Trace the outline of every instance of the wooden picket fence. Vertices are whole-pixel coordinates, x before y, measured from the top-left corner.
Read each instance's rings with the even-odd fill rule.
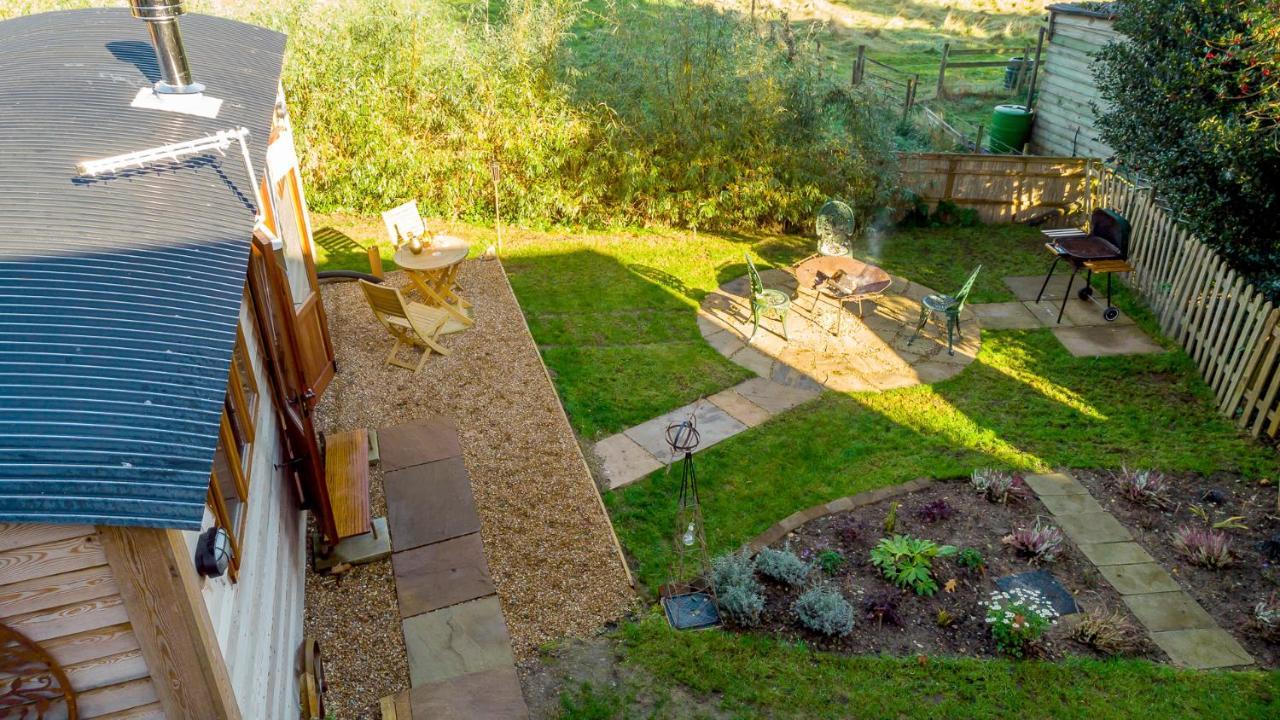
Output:
[[[1157,199],[1152,188],[1137,186],[1109,168],[1093,162],[1090,167],[1088,207],[1112,207],[1129,219],[1134,230],[1130,247],[1130,263],[1135,269],[1126,283],[1143,297],[1158,319],[1165,335],[1177,341],[1193,359],[1218,400],[1220,411],[1254,436],[1265,434],[1274,438],[1280,431],[1280,311],[1245,279],[1232,270],[1218,254],[1187,231]]]

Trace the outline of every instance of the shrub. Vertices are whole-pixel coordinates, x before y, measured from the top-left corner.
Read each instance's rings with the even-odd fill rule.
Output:
[[[915,517],[923,523],[930,524],[948,519],[953,516],[954,510],[945,498],[938,498],[923,505],[915,510]]]
[[[933,595],[939,587],[931,574],[932,558],[954,554],[957,548],[947,545],[940,546],[929,540],[902,535],[896,535],[891,538],[883,538],[871,552],[871,562],[881,570],[886,579],[901,587],[909,587],[919,595]]]
[[[839,592],[829,588],[817,587],[807,591],[798,598],[792,606],[792,611],[801,625],[809,630],[822,634],[835,637],[848,635],[852,630],[854,623],[854,615],[852,607]]]
[[[1022,478],[1003,471],[988,469],[975,469],[971,476],[971,485],[991,502],[1005,504],[1011,499],[1020,499],[1028,495],[1029,491]]]
[[[1122,612],[1090,612],[1081,614],[1071,632],[1072,638],[1107,655],[1116,656],[1138,654],[1144,645],[1143,634]]]
[[[1280,639],[1280,596],[1273,592],[1268,598],[1256,604],[1253,611],[1253,621],[1256,626],[1266,638],[1273,640]]]
[[[846,562],[845,556],[836,550],[826,549],[819,553],[816,560],[817,564],[827,576],[835,575]]]
[[[1273,297],[1280,289],[1280,225],[1273,220],[1280,207],[1280,69],[1280,4],[1274,0],[1202,0],[1194,3],[1165,0],[1126,0],[1114,28],[1126,38],[1102,49],[1095,64],[1101,106],[1106,108],[1099,118],[1100,137],[1116,150],[1120,160],[1152,181],[1190,231],[1218,249],[1232,266],[1248,275]]]
[[[758,623],[760,615],[764,607],[764,600],[760,584],[755,575],[755,562],[748,552],[744,551],[740,553],[729,553],[716,558],[712,563],[711,578],[720,612],[736,624],[749,627]]]
[[[1038,517],[1032,528],[1019,528],[1005,538],[1006,542],[1021,554],[1038,562],[1052,562],[1060,551],[1063,540],[1063,535],[1060,529],[1055,526],[1042,523]]]
[[[771,579],[794,587],[803,585],[811,569],[811,565],[804,562],[788,549],[778,550],[766,547],[760,550],[756,559],[756,567],[762,574]]]
[[[1173,545],[1176,550],[1194,564],[1213,569],[1224,567],[1232,563],[1231,539],[1221,530],[1197,528],[1183,524],[1173,534]]]
[[[1131,470],[1124,468],[1116,479],[1116,484],[1121,495],[1132,502],[1162,507],[1167,503],[1164,498],[1167,482],[1165,476],[1158,472],[1150,470]]]
[[[985,560],[980,551],[975,548],[970,547],[964,549],[959,552],[956,558],[956,563],[961,566],[972,571],[980,573],[985,572]]]
[[[861,607],[864,616],[875,621],[879,625],[887,623],[897,626],[902,626],[902,620],[898,612],[900,601],[900,595],[895,592],[882,592],[869,595],[862,600]]]
[[[1030,645],[1037,641],[1056,621],[1058,614],[1042,594],[1033,590],[1022,588],[1015,588],[1009,591],[994,591],[986,604],[986,620],[999,651],[1017,657],[1023,657]]]

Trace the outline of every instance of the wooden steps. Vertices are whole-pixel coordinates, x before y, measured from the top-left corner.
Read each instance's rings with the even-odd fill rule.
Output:
[[[339,541],[367,533],[372,529],[369,493],[369,444],[368,433],[364,428],[325,436],[325,480],[335,521]]]

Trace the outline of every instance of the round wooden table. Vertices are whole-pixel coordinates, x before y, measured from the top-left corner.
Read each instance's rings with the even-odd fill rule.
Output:
[[[467,311],[472,305],[453,290],[458,270],[469,253],[470,245],[460,238],[444,235],[436,235],[430,239],[430,244],[424,247],[420,253],[414,254],[406,244],[397,249],[394,255],[394,262],[408,274],[414,286],[428,304],[444,308],[459,320],[469,325],[474,322]]]
[[[816,311],[818,302],[825,297],[837,306],[837,326],[832,334],[838,335],[842,327],[845,303],[849,301],[857,302],[859,318],[863,316],[862,301],[881,296],[892,284],[892,277],[880,267],[860,261],[848,256],[823,256],[819,255],[803,261],[794,268],[798,293],[810,292],[815,296],[809,311],[811,315]],[[840,293],[827,282],[842,271],[850,278],[853,289],[850,293]]]

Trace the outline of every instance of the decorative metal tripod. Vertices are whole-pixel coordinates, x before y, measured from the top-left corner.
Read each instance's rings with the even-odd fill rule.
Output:
[[[670,582],[661,589],[662,601],[669,622],[675,629],[695,629],[709,627],[719,624],[714,589],[708,579],[710,564],[700,503],[693,452],[701,441],[692,414],[687,420],[668,426],[666,434],[673,460],[682,452],[681,469],[681,484],[678,498],[674,544],[675,553]]]

